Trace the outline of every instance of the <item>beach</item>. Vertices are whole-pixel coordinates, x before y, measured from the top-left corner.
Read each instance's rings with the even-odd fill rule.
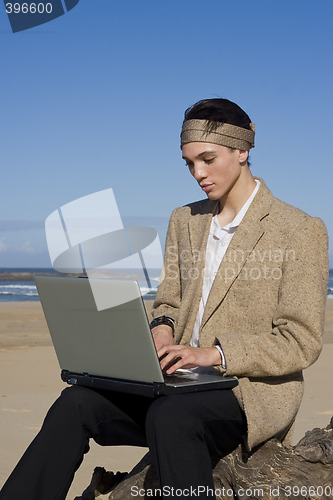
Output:
[[[60,379],[60,371],[40,303],[28,302],[0,302],[0,443],[0,488],[26,448],[39,430],[48,408],[66,386]],[[328,298],[326,307],[324,343],[323,350],[317,362],[305,371],[305,391],[301,408],[297,417],[294,438],[294,444],[309,430],[315,427],[325,427],[333,415],[333,386],[331,382],[333,373],[332,363],[333,355],[333,298]],[[108,470],[119,471],[129,471],[147,451],[143,448],[125,447],[100,447],[91,440],[91,449],[77,473],[67,498],[72,500],[82,492],[88,484],[95,466],[103,466]],[[148,314],[153,302],[145,301]],[[109,497],[105,494],[101,499]]]

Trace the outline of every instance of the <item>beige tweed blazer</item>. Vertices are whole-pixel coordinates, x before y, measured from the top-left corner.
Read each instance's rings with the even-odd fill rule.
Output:
[[[328,275],[328,244],[327,233],[323,222],[275,198],[261,179],[261,185],[258,192],[234,235],[220,266],[208,298],[199,334],[201,347],[208,347],[220,342],[225,354],[228,369],[215,368],[223,374],[237,376],[240,384],[233,390],[246,415],[248,428],[245,443],[249,450],[273,436],[277,437],[286,443],[290,442],[290,431],[301,402],[303,391],[302,370],[312,364],[318,357],[321,350]],[[176,343],[189,344],[201,296],[207,239],[216,203],[207,199],[175,209],[170,219],[166,242],[164,269],[164,278],[160,285],[153,308],[153,317],[164,315],[174,318],[176,322],[175,333]]]

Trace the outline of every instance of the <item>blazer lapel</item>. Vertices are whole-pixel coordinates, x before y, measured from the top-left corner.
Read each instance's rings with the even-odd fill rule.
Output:
[[[196,315],[198,310],[203,282],[203,270],[205,265],[205,261],[207,241],[212,219],[217,202],[209,200],[205,200],[205,202],[198,207],[192,207],[191,210],[196,209],[195,213],[191,212],[188,222],[188,227],[190,246],[192,257],[190,266],[191,274],[194,278],[190,280],[186,293],[186,314],[184,318],[184,323],[182,331],[182,343],[185,344],[190,342]]]
[[[262,179],[259,179],[261,183],[259,190],[240,224],[236,230],[218,270],[207,300],[201,325],[201,329],[222,301],[244,266],[249,255],[264,233],[264,219],[268,215],[273,196]]]

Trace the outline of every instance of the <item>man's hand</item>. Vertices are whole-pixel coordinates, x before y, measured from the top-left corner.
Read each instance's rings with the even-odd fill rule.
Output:
[[[156,349],[158,351],[164,346],[169,346],[174,344],[174,339],[172,333],[172,329],[169,325],[162,324],[155,327],[151,330]]]
[[[158,357],[159,357],[162,370],[165,370],[167,374],[171,374],[180,368],[194,368],[198,366],[208,367],[221,364],[221,356],[218,350],[214,347],[202,348],[180,345],[163,345],[158,351]]]

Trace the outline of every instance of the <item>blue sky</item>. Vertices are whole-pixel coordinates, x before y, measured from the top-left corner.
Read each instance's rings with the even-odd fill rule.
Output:
[[[61,205],[91,193],[112,187],[125,223],[152,224],[159,232],[163,241],[168,218],[173,208],[204,197],[202,192],[190,176],[180,154],[179,133],[185,108],[202,98],[225,97],[235,101],[246,110],[256,125],[256,146],[251,155],[253,173],[262,178],[276,196],[324,220],[331,237],[333,233],[331,144],[333,115],[332,86],[332,57],[333,37],[331,25],[333,5],[330,0],[301,2],[256,0],[200,0],[139,1],[81,0],[77,6],[65,15],[39,27],[13,34],[3,4],[0,5],[0,40],[1,88],[0,151],[1,171],[0,198],[0,266],[49,266],[43,226],[45,218]],[[330,255],[333,268],[333,250]]]

